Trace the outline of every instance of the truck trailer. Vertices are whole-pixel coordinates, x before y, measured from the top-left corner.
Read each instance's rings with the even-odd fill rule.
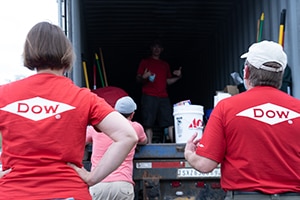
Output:
[[[183,75],[182,79],[168,88],[170,100],[174,103],[189,99],[192,104],[203,106],[206,112],[214,108],[213,98],[217,91],[222,91],[228,85],[236,85],[230,74],[236,71],[242,77],[242,68],[244,61],[239,56],[247,51],[252,43],[263,40],[271,40],[281,43],[288,56],[288,64],[290,71],[290,77],[287,82],[289,89],[288,94],[300,99],[300,81],[297,77],[300,71],[299,64],[300,39],[298,34],[300,29],[300,0],[274,0],[270,1],[248,0],[134,0],[58,0],[60,20],[60,25],[73,44],[77,58],[72,72],[67,75],[79,86],[94,89],[110,86],[122,88],[137,102],[138,108],[134,121],[141,121],[139,110],[141,93],[141,86],[136,83],[135,77],[140,60],[148,55],[150,42],[157,37],[163,41],[165,51],[161,57],[170,63],[171,69],[176,69],[181,65]],[[220,185],[221,172],[219,167],[210,173],[201,173],[193,169],[185,160],[183,154],[185,144],[167,143],[159,139],[156,143],[137,147],[134,159],[134,170],[135,192],[136,199],[223,199],[225,194]],[[87,169],[90,163],[87,155],[84,163]],[[87,153],[91,154],[91,148],[87,146]]]
[[[100,49],[103,56],[103,63],[108,85],[122,88],[139,103],[142,88],[137,84],[135,79],[137,68],[141,59],[149,55],[149,43],[155,38],[160,38],[164,45],[164,51],[162,58],[169,62],[172,69],[176,69],[181,65],[183,76],[181,80],[168,88],[171,101],[175,103],[189,98],[193,104],[203,105],[205,109],[213,108],[213,97],[216,91],[222,90],[227,85],[235,85],[230,74],[238,71],[242,77],[241,67],[245,61],[239,57],[242,53],[246,52],[251,44],[257,41],[258,29],[258,21],[264,13],[264,18],[262,26],[261,40],[272,40],[278,43],[280,32],[281,16],[282,10],[286,11],[284,31],[284,49],[288,56],[288,64],[291,70],[292,80],[290,84],[292,88],[291,94],[300,99],[299,79],[295,76],[299,73],[299,38],[300,20],[299,12],[300,2],[296,0],[274,0],[270,1],[252,0],[193,0],[189,1],[177,0],[172,1],[166,0],[153,0],[147,1],[125,0],[121,1],[115,0],[59,0],[61,25],[72,42],[74,46],[77,58],[72,71],[69,76],[76,84],[82,87],[87,87],[82,62],[85,61],[91,89],[103,87],[98,71],[94,80],[95,53],[101,58]]]
[[[223,200],[225,196],[225,192],[221,189],[220,182],[221,173],[220,171],[220,166],[209,173],[202,173],[192,168],[184,158],[184,144],[168,144],[163,143],[159,144],[150,144],[143,146],[137,146],[134,161],[133,179],[135,182],[135,199],[143,199],[156,200],[160,199],[169,200],[179,199],[208,200],[208,199],[215,200]]]

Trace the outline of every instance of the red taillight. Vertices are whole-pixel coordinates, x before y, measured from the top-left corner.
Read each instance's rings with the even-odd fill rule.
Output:
[[[196,182],[195,185],[196,187],[201,188],[205,187],[205,183],[203,182]]]
[[[217,189],[221,188],[221,187],[220,183],[212,183],[211,186],[212,189]]]
[[[176,188],[181,186],[181,182],[179,181],[172,181],[171,183],[171,187]]]

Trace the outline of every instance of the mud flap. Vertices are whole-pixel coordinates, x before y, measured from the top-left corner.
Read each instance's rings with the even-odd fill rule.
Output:
[[[160,188],[160,179],[155,177],[151,178],[143,178],[143,192],[144,200],[159,200],[161,199]]]

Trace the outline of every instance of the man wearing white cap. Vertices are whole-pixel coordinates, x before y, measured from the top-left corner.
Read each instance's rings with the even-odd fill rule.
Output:
[[[118,168],[99,183],[94,185],[95,186],[90,187],[90,192],[93,200],[117,200],[121,199],[126,200],[134,200],[134,183],[132,178],[133,166],[133,158],[136,145],[130,152],[127,157],[122,164]],[[131,121],[137,108],[136,104],[132,98],[128,96],[126,96],[117,100],[115,105],[115,109],[125,117],[131,124],[135,130],[137,134],[139,139],[137,144],[147,144],[147,139],[146,134],[141,124]],[[103,133],[98,132],[90,125],[87,130],[86,143],[93,143],[92,156],[91,154],[92,169],[95,167],[113,141]],[[118,123],[117,121],[114,123]]]
[[[247,91],[242,93],[220,101],[211,114],[201,139],[196,140],[196,135],[192,136],[187,142],[185,150],[185,158],[194,168],[202,172],[210,172],[221,163],[221,186],[227,192],[225,200],[242,200],[249,199],[254,200],[258,199],[263,200],[277,199],[284,200],[293,200],[300,199],[300,107],[300,101],[293,97],[279,90],[281,85],[283,72],[287,63],[287,57],[280,44],[270,41],[263,41],[250,46],[249,51],[241,56],[241,58],[246,58],[244,69],[244,80]]]

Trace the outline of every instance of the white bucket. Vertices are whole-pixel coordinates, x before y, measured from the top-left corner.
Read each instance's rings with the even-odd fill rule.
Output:
[[[175,142],[178,143],[186,143],[189,138],[196,132],[197,132],[197,138],[201,138],[202,137],[203,129],[203,106],[197,105],[181,105],[179,106],[174,106],[173,117],[174,115],[175,135]]]

